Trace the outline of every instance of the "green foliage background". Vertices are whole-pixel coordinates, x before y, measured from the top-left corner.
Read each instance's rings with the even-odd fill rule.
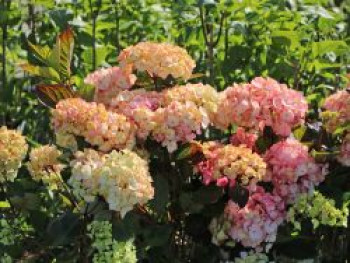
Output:
[[[98,68],[117,64],[116,57],[123,48],[144,40],[171,42],[186,48],[197,63],[195,73],[203,73],[203,77],[193,80],[211,84],[220,91],[234,82],[250,81],[255,76],[270,76],[304,93],[311,105],[309,121],[317,120],[323,98],[333,92],[346,86],[350,57],[349,47],[350,41],[350,0],[260,0],[223,1],[207,0],[56,0],[0,0],[0,74],[0,126],[6,125],[10,128],[20,128],[33,144],[51,142],[48,110],[40,105],[31,91],[38,80],[25,74],[17,67],[21,60],[34,61],[34,57],[28,51],[28,41],[36,44],[52,46],[56,35],[69,24],[75,32],[75,47],[72,67],[73,73],[82,81],[86,74]],[[5,247],[9,254],[23,258],[22,246],[36,253],[27,255],[26,260],[41,258],[47,260],[56,254],[59,262],[74,262],[76,255],[69,255],[76,250],[67,245],[72,238],[77,236],[77,214],[67,213],[54,219],[60,204],[53,203],[45,190],[24,179],[11,186],[8,191],[23,191],[24,195],[12,200],[21,211],[29,216],[29,223],[14,213],[14,225],[10,229],[0,217],[0,253]],[[152,249],[141,251],[139,256],[154,262],[172,262],[173,248],[164,245],[171,232],[170,226],[156,221],[144,229],[142,224],[149,219],[130,212],[122,223],[113,226],[113,236],[122,239],[129,236],[131,230],[144,238],[144,243],[137,244],[141,247],[151,246]],[[215,189],[207,190],[198,187],[194,190],[185,188],[179,200],[182,209],[194,214],[185,223],[193,239],[200,238],[206,235],[206,220],[221,209],[209,206],[213,199],[220,199]],[[303,257],[314,256],[316,247],[308,233],[298,239],[280,239],[279,250],[288,255]],[[176,254],[203,260],[197,262],[216,262],[217,248],[198,241],[196,247],[189,256],[187,250],[177,246]],[[156,198],[152,205],[162,216],[166,209],[168,192],[172,190],[162,174],[156,174]],[[350,171],[340,168],[334,172],[338,179],[333,188],[324,190],[331,192],[334,198],[340,200],[345,177]],[[106,208],[96,205],[88,213],[104,215]],[[337,229],[327,232],[326,236],[330,238],[340,236]],[[318,132],[316,123],[309,127],[310,134]],[[191,169],[180,161],[177,165],[184,171]],[[157,167],[161,170],[174,171],[171,167]],[[204,208],[207,216],[196,214]],[[19,242],[19,236],[26,237]],[[175,185],[180,182],[171,182]]]

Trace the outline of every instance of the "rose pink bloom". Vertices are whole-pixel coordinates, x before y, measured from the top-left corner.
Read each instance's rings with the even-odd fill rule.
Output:
[[[291,132],[292,128],[303,123],[308,108],[306,100],[300,92],[290,89],[286,85],[278,83],[275,79],[258,77],[252,80],[250,84],[235,85],[224,90],[219,96],[218,112],[214,122],[219,128],[225,129],[231,124],[237,125],[243,127],[249,128],[262,129],[266,126],[270,126],[276,134],[283,136],[289,136]]]
[[[274,186],[274,193],[282,197],[288,203],[293,203],[298,194],[308,192],[324,180],[327,172],[326,166],[320,164],[316,164],[314,159],[308,154],[308,148],[295,139],[287,139],[287,140],[279,142],[271,146],[271,147],[265,154],[264,159],[268,166],[267,172],[268,176],[264,178],[267,181],[271,181]]]
[[[244,128],[240,127],[239,127],[234,135],[231,136],[230,140],[231,144],[236,145],[234,146],[244,145],[248,148],[253,149],[256,141],[258,137],[257,135],[253,133],[249,133],[244,130]]]
[[[111,67],[109,68],[103,68],[96,71],[88,75],[84,80],[85,83],[95,86],[95,92],[94,101],[102,103],[109,106],[111,99],[119,94],[122,90],[126,90],[131,88],[134,84],[136,80],[136,76],[121,70],[119,67]]]
[[[224,212],[226,220],[232,223],[228,233],[232,239],[246,247],[251,247],[257,250],[261,250],[262,246],[266,244],[266,249],[270,248],[269,243],[273,243],[276,239],[277,231],[279,225],[282,224],[285,218],[285,205],[283,200],[279,196],[268,193],[261,187],[257,187],[255,193],[251,194],[245,206],[241,208],[235,203],[230,200],[227,205]]]

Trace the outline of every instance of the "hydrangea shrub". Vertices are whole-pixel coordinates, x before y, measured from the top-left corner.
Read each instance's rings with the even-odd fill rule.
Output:
[[[280,240],[296,237],[294,229],[300,231],[311,222],[311,233],[323,227],[346,228],[349,214],[345,197],[333,201],[327,194],[327,187],[335,170],[349,167],[350,139],[349,113],[350,97],[348,91],[340,91],[327,98],[324,104],[322,132],[335,141],[328,158],[319,158],[320,143],[326,147],[328,142],[305,139],[311,131],[307,126],[308,104],[303,94],[271,78],[257,76],[248,83],[235,83],[221,92],[204,83],[186,83],[192,76],[195,62],[183,48],[167,43],[142,42],[123,50],[118,57],[119,67],[102,68],[88,75],[84,82],[95,87],[92,100],[77,96],[62,97],[51,111],[51,123],[54,141],[52,145],[31,145],[29,153],[25,138],[18,132],[2,127],[0,131],[0,179],[8,210],[2,220],[10,222],[20,213],[33,224],[32,218],[41,216],[48,211],[42,223],[45,235],[37,234],[37,240],[47,240],[47,254],[37,251],[34,245],[24,252],[36,258],[57,261],[69,255],[78,262],[221,262],[267,262],[274,259]],[[26,181],[22,197],[11,196],[11,188]],[[302,129],[305,136],[297,136]],[[35,195],[33,189],[39,189],[39,194]]]

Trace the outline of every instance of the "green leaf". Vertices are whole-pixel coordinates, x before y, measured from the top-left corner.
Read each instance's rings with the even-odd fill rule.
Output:
[[[35,57],[43,63],[45,64],[47,63],[47,59],[50,55],[51,54],[51,50],[48,46],[44,46],[42,47],[38,45],[35,45],[29,42],[28,43],[28,44]]]
[[[301,141],[304,136],[307,129],[308,128],[304,125],[299,126],[297,129],[296,128],[293,132],[294,138],[300,141]]]
[[[60,246],[69,244],[73,242],[73,237],[79,233],[79,217],[75,214],[74,214],[70,211],[67,212],[54,220],[49,224],[49,225],[46,232],[48,242],[53,246]]]
[[[7,208],[11,207],[10,203],[7,201],[0,201],[0,208]]]
[[[284,45],[289,47],[292,49],[296,48],[299,44],[299,37],[298,32],[294,31],[274,31],[271,33],[272,41],[275,43],[280,45]]]
[[[33,193],[26,193],[22,196],[15,196],[10,198],[11,204],[13,204],[13,206],[19,209],[24,211],[29,210],[38,210],[40,209],[41,201],[39,196]]]
[[[104,46],[100,46],[102,47],[96,47],[96,67],[100,66],[105,62],[106,58],[109,53],[109,48]],[[90,47],[89,47],[82,52],[82,58],[86,64],[91,65],[93,64],[93,49]]]
[[[63,78],[67,80],[70,79],[71,72],[70,65],[72,59],[74,46],[74,36],[73,32],[69,26],[68,28],[57,36],[56,40],[56,44],[53,49],[49,57],[48,58],[48,62],[50,66],[51,66],[59,72]]]
[[[58,82],[60,82],[60,76],[57,71],[50,67],[45,67],[37,66],[30,64],[21,64],[20,66],[23,70],[31,75],[36,76],[37,76]]]
[[[165,212],[167,205],[169,201],[169,187],[168,180],[162,176],[163,175],[156,173],[153,177],[153,181],[154,181],[153,185],[155,190],[155,194],[153,199],[150,201],[150,205],[152,209],[153,209],[159,214],[161,214]]]
[[[155,225],[153,226],[149,226],[145,228],[143,232],[145,241],[146,241],[147,245],[152,246],[161,246],[165,244],[170,238],[171,233],[173,228],[169,225]]]
[[[322,56],[323,55],[330,52],[334,52],[337,56],[343,55],[349,52],[349,48],[345,41],[335,40],[325,40],[327,41],[317,42],[313,42],[312,45],[312,53],[314,57]]]

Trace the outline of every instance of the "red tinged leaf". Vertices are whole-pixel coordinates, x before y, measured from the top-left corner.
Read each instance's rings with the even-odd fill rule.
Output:
[[[40,84],[35,87],[35,92],[40,102],[44,105],[51,108],[54,108],[59,101],[64,99],[76,97],[77,96],[73,89],[69,85],[57,84]]]

